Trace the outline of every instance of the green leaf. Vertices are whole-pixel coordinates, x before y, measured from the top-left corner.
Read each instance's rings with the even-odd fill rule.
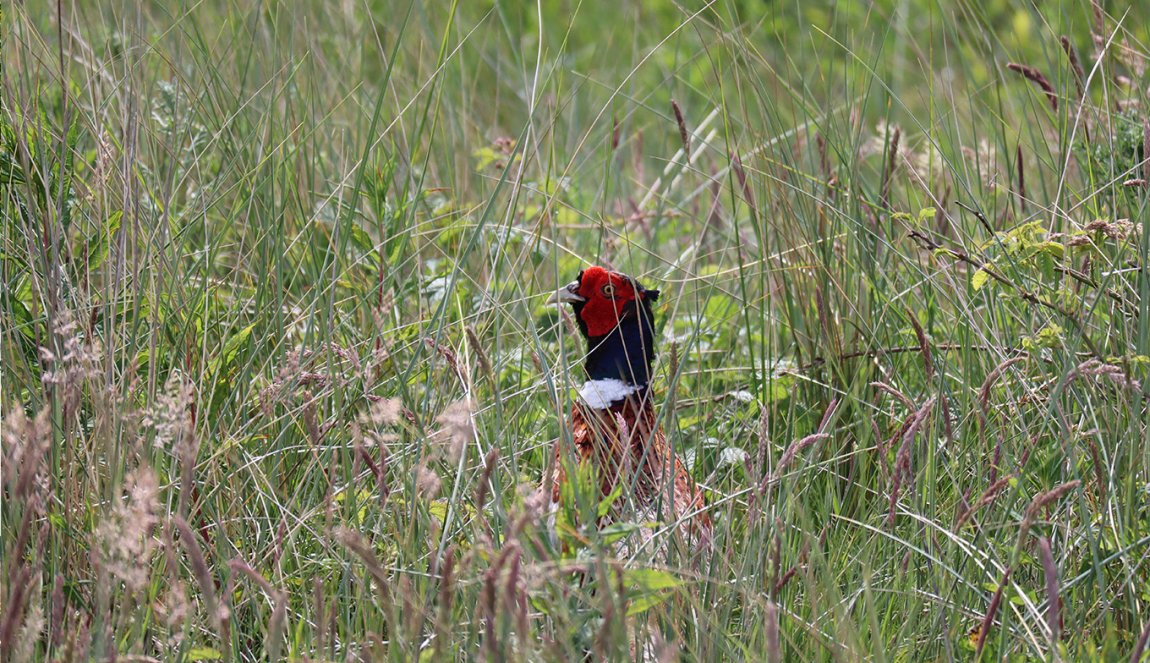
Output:
[[[989,280],[989,273],[984,269],[980,267],[973,275],[971,281],[972,288],[976,291],[980,290],[984,286],[986,285]]]
[[[605,527],[600,530],[600,535],[602,538],[602,543],[609,546],[625,538],[634,532],[647,527],[652,527],[654,524],[644,524],[629,522],[623,522],[621,523],[614,523]]]
[[[622,483],[616,485],[614,490],[600,501],[597,508],[597,514],[599,518],[605,517],[608,513],[613,503],[618,499],[622,492]]]
[[[664,602],[672,596],[671,592],[647,595],[639,598],[633,601],[628,604],[626,613],[628,617],[638,615]]]
[[[187,652],[188,659],[194,661],[216,660],[220,660],[224,657],[220,651],[210,647],[194,647]]]
[[[656,569],[642,568],[624,571],[624,583],[629,587],[634,587],[638,595],[628,604],[627,615],[632,616],[640,614],[665,601],[673,595],[675,590],[683,584],[681,580],[669,572]]]
[[[624,573],[624,584],[629,585],[636,585],[640,591],[655,591],[678,588],[684,582],[668,571],[649,568],[628,569]]]
[[[255,324],[253,323],[233,334],[224,345],[221,353],[224,359],[225,364],[230,363],[234,358],[237,352],[242,345],[250,336]]]

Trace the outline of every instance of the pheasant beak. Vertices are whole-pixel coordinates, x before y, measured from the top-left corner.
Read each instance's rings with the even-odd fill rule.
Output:
[[[546,304],[557,304],[585,302],[585,298],[577,294],[580,285],[577,280],[559,289],[547,300]]]

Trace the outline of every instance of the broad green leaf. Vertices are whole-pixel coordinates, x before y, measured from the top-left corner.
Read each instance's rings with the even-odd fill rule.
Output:
[[[651,568],[628,569],[624,573],[624,584],[629,585],[635,585],[642,591],[655,591],[678,588],[684,582],[670,572]]]
[[[973,275],[971,281],[972,288],[976,291],[979,290],[986,285],[989,279],[989,273],[984,269],[979,268]]]

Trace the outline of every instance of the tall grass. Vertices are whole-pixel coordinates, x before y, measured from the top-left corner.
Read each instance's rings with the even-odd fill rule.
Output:
[[[1148,72],[1150,18],[1138,4],[890,1],[871,3],[416,3],[371,1],[331,3],[23,3],[3,7],[0,136],[3,475],[0,658],[7,660],[473,660],[657,659],[662,660],[1145,660],[1150,622],[1150,448],[1146,437],[1150,344]],[[554,541],[537,488],[580,377],[581,341],[545,296],[593,263],[607,264],[662,289],[657,392],[668,437],[707,493],[716,541],[700,560],[678,547],[673,528],[641,523]],[[642,527],[656,527],[652,545],[632,545]]]

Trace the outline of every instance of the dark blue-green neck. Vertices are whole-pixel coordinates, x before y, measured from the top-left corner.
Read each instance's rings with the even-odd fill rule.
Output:
[[[608,335],[597,337],[587,337],[588,353],[584,366],[589,380],[618,379],[628,384],[644,388],[650,383],[655,355],[654,340],[655,334],[649,304],[636,304],[633,309],[626,311],[618,325]],[[585,335],[587,326],[580,324]]]

